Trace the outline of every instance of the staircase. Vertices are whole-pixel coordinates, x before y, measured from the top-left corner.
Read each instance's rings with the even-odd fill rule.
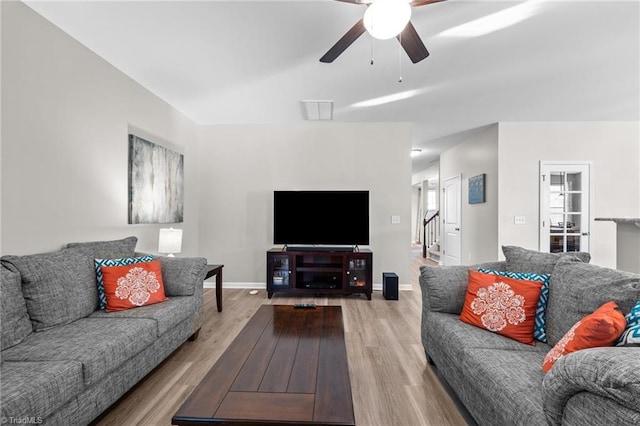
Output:
[[[426,258],[427,258],[434,261],[439,263],[441,254],[439,240],[438,240],[433,244],[427,248],[427,253]]]
[[[423,222],[423,258],[428,258],[436,262],[440,262],[440,246],[439,242],[440,236],[440,231],[439,210],[427,210]]]

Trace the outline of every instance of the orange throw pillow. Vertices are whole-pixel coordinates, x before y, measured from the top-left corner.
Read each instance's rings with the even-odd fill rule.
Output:
[[[536,310],[543,282],[537,281],[521,280],[469,270],[468,286],[462,311],[459,319],[464,322],[510,338],[525,344],[534,345],[534,331]]]
[[[135,264],[122,266],[102,266],[101,269],[103,275],[105,295],[107,301],[105,311],[110,312],[119,311],[152,304],[163,302],[168,300],[165,295],[164,287],[161,270],[161,263],[157,260],[147,262],[143,262]]]
[[[556,360],[570,353],[583,349],[596,347],[611,346],[616,343],[624,331],[626,326],[626,319],[618,307],[616,302],[611,301],[604,304],[594,312],[586,316],[577,322],[547,354],[544,359],[542,368],[544,372],[548,372],[554,364]]]

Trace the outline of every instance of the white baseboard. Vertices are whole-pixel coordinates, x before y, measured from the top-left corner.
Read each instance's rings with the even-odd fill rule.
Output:
[[[260,282],[223,282],[223,289],[255,289],[262,290],[266,289],[266,283]],[[412,291],[413,289],[412,284],[400,284],[398,289],[401,291]],[[215,288],[215,281],[204,281],[204,288]],[[374,283],[372,287],[373,291],[382,291],[382,283]]]
[[[413,291],[413,288],[411,284],[399,284],[398,289],[400,291]],[[383,289],[382,283],[374,283],[372,287],[373,291],[382,291]]]

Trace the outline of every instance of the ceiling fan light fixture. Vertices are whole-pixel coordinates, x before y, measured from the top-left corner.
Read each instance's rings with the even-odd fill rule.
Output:
[[[367,7],[364,16],[364,26],[371,36],[377,39],[385,40],[395,37],[402,32],[408,23],[411,17],[411,6],[407,0],[375,0],[372,4]]]

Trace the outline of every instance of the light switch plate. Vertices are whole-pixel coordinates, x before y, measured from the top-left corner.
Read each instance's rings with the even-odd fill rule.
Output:
[[[398,215],[392,215],[391,218],[391,223],[394,224],[400,224],[400,216]]]
[[[525,216],[514,216],[514,224],[519,225],[524,225],[526,222]]]

